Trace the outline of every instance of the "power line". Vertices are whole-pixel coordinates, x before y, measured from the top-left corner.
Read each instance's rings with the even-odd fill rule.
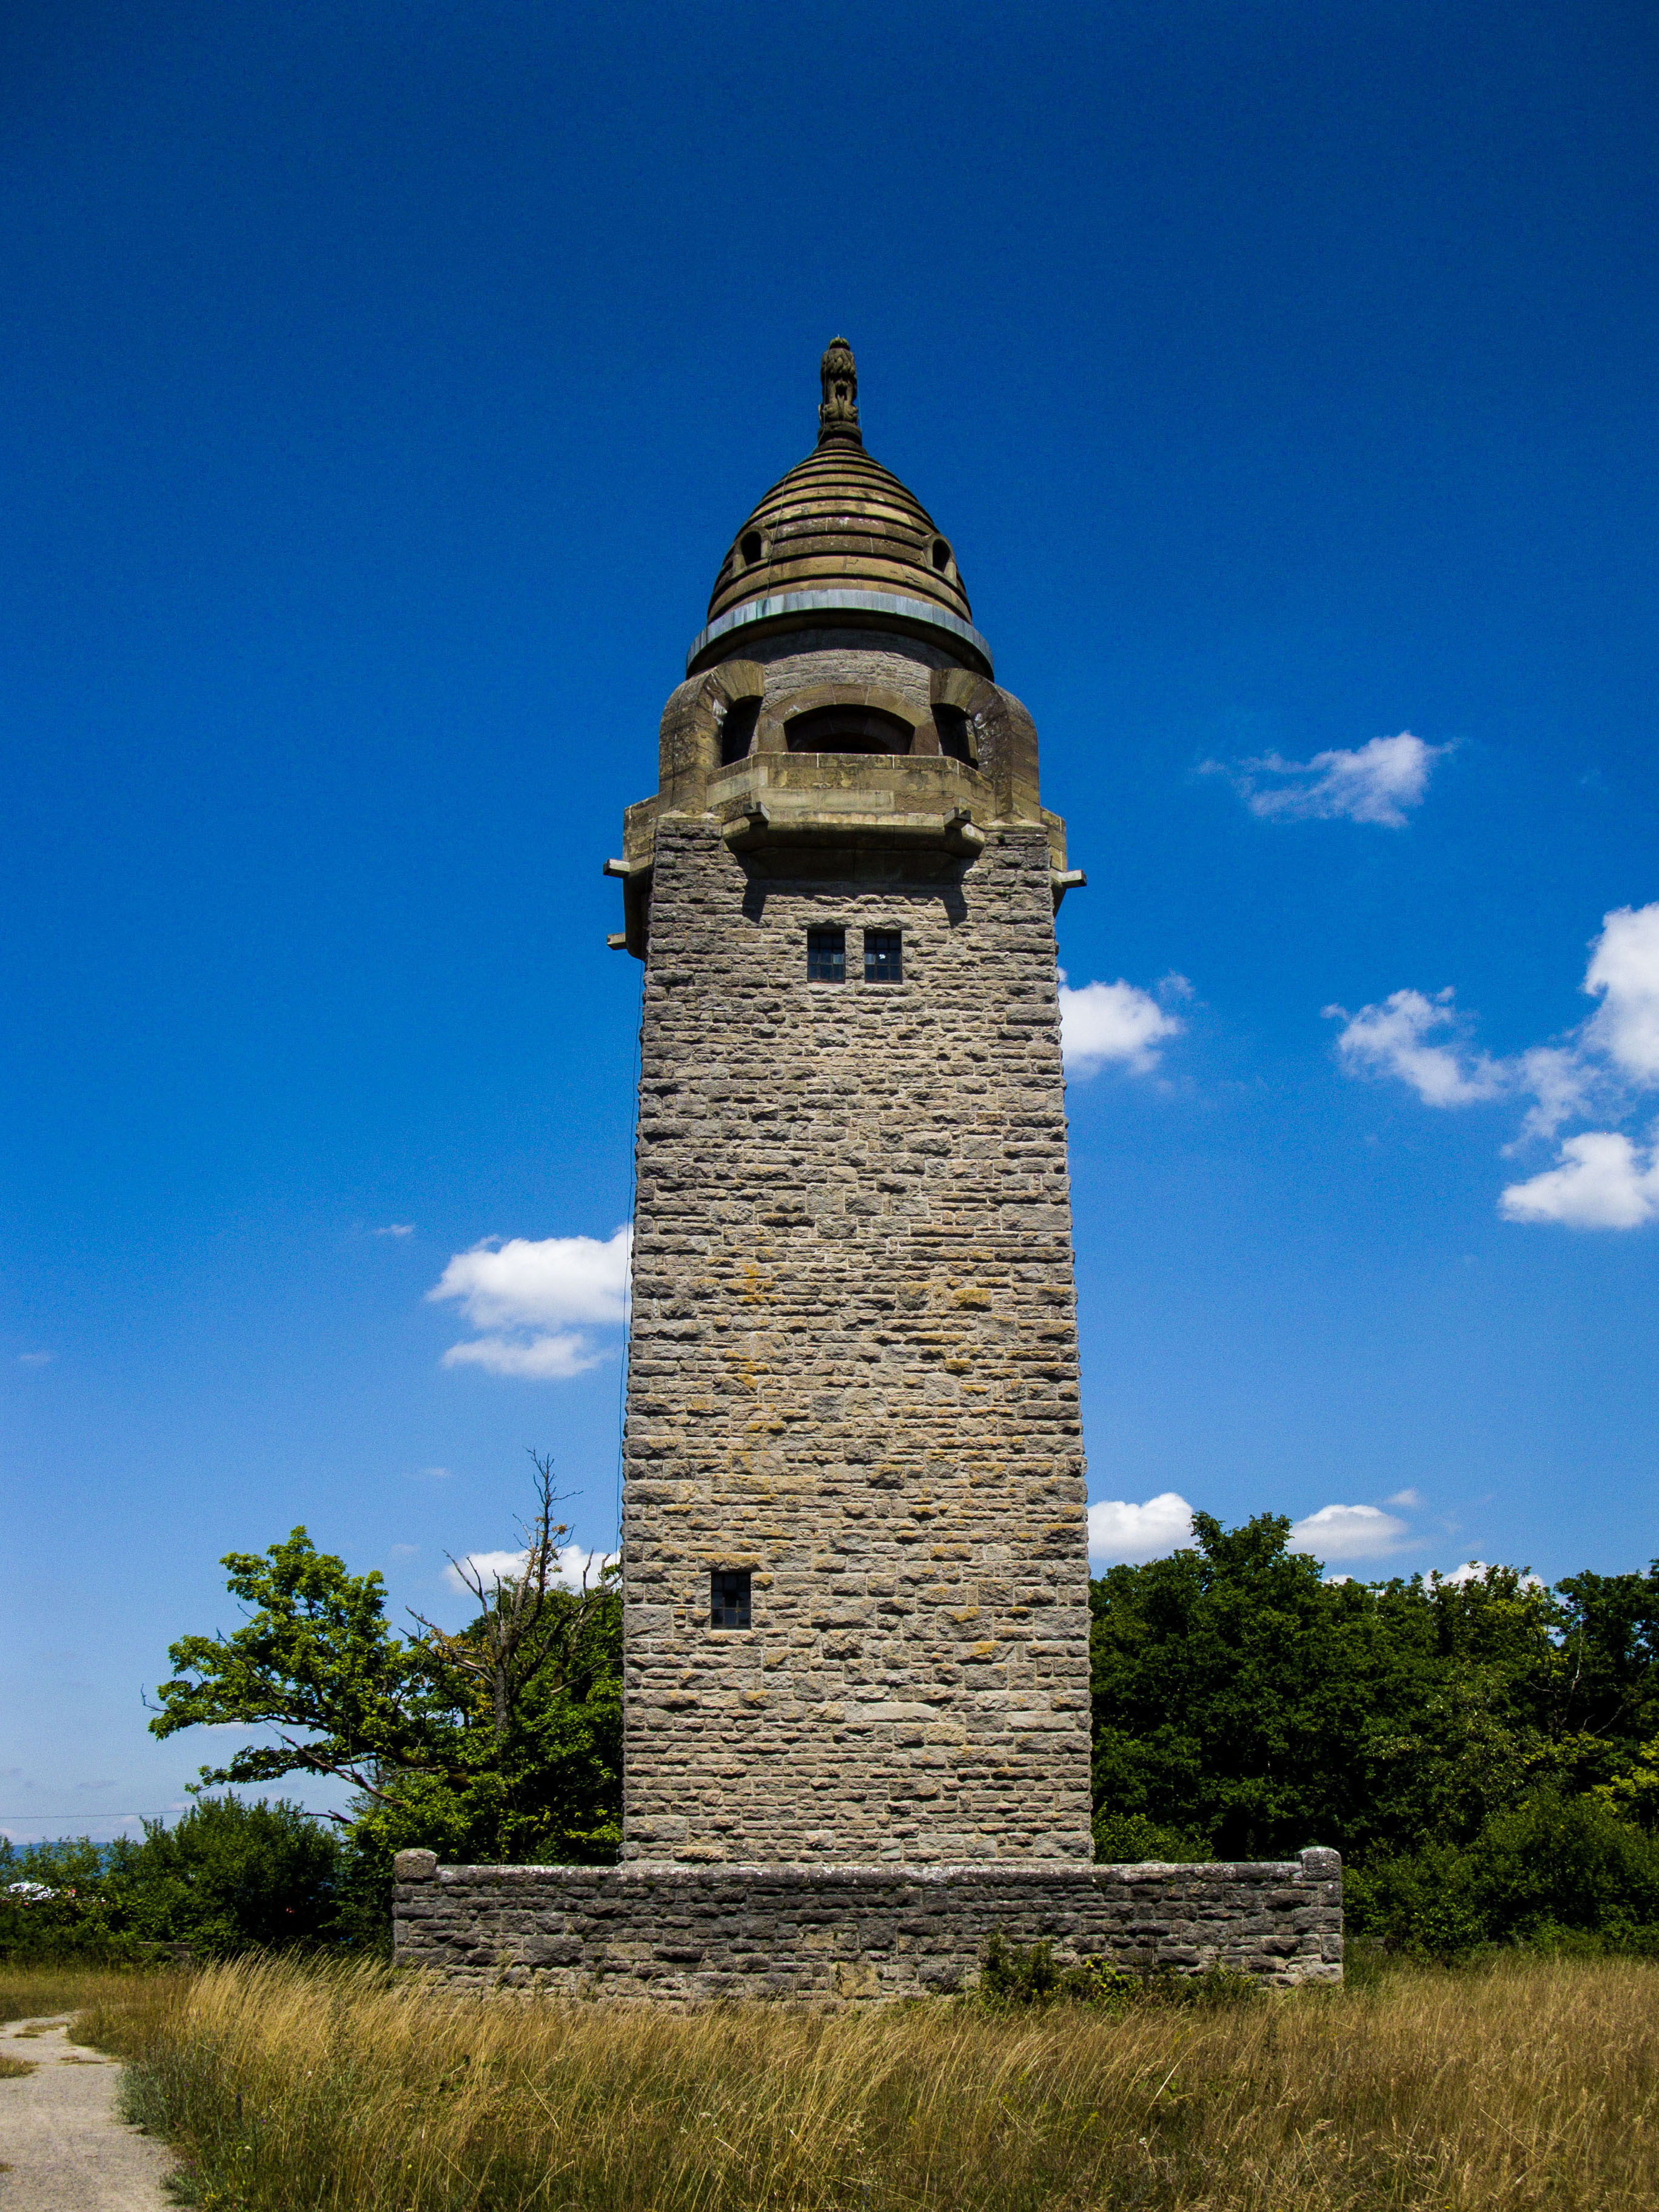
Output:
[[[97,1815],[82,1808],[67,1811],[56,1811],[52,1814],[0,1812],[0,1819],[10,1819],[31,1821],[45,1820],[86,1818],[109,1820],[155,1817],[160,1817],[167,1812],[185,1809],[178,1807],[169,1807],[151,1811],[136,1812],[123,1815]]]
[[[639,1011],[635,1022],[630,1078],[632,1111],[628,1161],[629,1219],[630,1232],[630,1293],[632,1275],[632,1249],[636,1205],[639,1087],[645,974],[642,963],[640,978]],[[620,1559],[623,1538],[623,1468],[625,1440],[626,1395],[631,1346],[631,1295],[619,1366],[617,1428],[616,1492],[616,1521],[617,1555]]]
[[[17,1821],[29,1826],[56,1820],[83,1820],[96,1825],[116,1825],[136,1819],[157,1819],[185,1813],[191,1808],[175,1804],[167,1808],[137,1811],[121,1815],[101,1815],[91,1813],[85,1808],[49,1814],[0,1812],[0,1821]]]

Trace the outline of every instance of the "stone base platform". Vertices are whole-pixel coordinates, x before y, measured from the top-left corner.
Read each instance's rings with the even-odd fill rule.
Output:
[[[457,1989],[543,1990],[552,1995],[687,2004],[700,2001],[766,1997],[830,2007],[971,1988],[994,1932],[1021,1945],[1047,1938],[1065,1966],[1101,1958],[1136,1971],[1231,1969],[1279,1987],[1342,1979],[1342,1863],[1335,1850],[1309,1848],[1291,1862],[1111,1864],[982,1863],[956,1865],[439,1866],[433,1852],[406,1850],[395,1860],[394,1926],[397,1963],[433,1972]]]

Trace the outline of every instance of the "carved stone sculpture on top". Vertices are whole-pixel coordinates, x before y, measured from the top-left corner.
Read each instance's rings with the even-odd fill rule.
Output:
[[[838,337],[833,339],[821,359],[823,400],[819,411],[818,445],[843,441],[863,445],[857,402],[857,375],[854,355],[845,338]]]

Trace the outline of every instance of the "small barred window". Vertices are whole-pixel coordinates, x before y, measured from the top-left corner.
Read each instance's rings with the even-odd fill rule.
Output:
[[[711,1575],[710,1627],[715,1629],[749,1629],[751,1624],[750,1590],[750,1571],[747,1570],[713,1570]]]
[[[830,983],[842,983],[846,977],[846,931],[841,927],[820,927],[807,931],[807,975],[810,981]]]
[[[897,983],[902,980],[902,933],[897,931],[866,930],[864,935],[864,977],[867,983]]]

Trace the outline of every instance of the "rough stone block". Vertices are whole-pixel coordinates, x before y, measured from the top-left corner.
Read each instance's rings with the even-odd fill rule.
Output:
[[[446,1868],[393,1892],[398,1960],[469,1989],[503,1987],[687,2005],[726,1994],[848,2006],[972,1985],[993,1933],[1022,1944],[1048,1939],[1065,1963],[1091,1958],[1194,1972],[1220,1963],[1279,1986],[1341,1978],[1340,1860],[1323,1851],[1274,1866],[1077,1866],[1057,1861],[931,1866],[750,1865],[672,1869]],[[1303,1929],[1310,1890],[1334,1924],[1319,1933]],[[446,1901],[444,1916],[420,1909],[435,1893]]]

